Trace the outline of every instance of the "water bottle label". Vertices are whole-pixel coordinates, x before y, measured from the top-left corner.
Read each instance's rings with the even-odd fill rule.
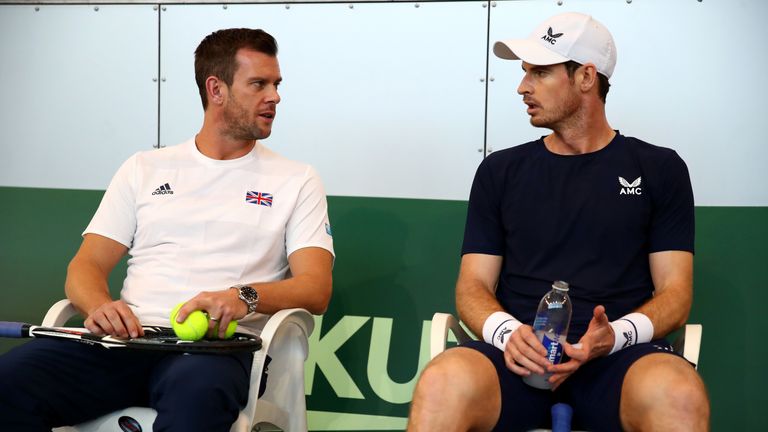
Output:
[[[536,315],[534,322],[533,327],[536,330],[543,330],[546,325],[548,321],[548,318],[546,314]]]
[[[553,364],[559,364],[562,358],[563,349],[562,345],[557,338],[552,341],[546,334],[542,336],[542,342],[548,353],[547,356],[548,360]]]

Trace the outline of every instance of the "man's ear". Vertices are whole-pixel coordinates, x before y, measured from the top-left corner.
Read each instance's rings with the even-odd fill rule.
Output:
[[[224,102],[228,90],[226,84],[217,77],[213,76],[209,76],[205,81],[205,85],[209,103],[220,105]]]
[[[584,92],[588,92],[594,87],[598,87],[598,73],[596,68],[594,64],[590,63],[585,63],[577,72],[580,76],[580,89]]]

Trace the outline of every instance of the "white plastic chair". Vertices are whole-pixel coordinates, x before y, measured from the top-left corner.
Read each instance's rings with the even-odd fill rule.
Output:
[[[254,430],[260,430],[260,426],[277,427],[286,432],[307,432],[307,424],[304,381],[304,363],[308,354],[308,338],[314,328],[314,321],[312,315],[304,309],[295,308],[280,311],[271,316],[261,334],[262,342],[262,349],[254,353],[248,402],[231,428],[230,432],[248,432]],[[118,419],[123,416],[130,416],[139,423],[144,431],[151,431],[156,414],[154,409],[142,407],[129,407],[78,425],[58,428],[53,428],[54,432],[112,432],[121,430],[118,424]],[[65,298],[53,305],[48,311],[42,323],[43,326],[63,326],[69,319],[77,314],[76,308]],[[268,354],[272,359],[269,365],[269,376],[264,394],[259,399],[258,395],[265,359]]]
[[[463,343],[474,339],[462,326],[460,322],[451,314],[438,312],[433,315],[430,337],[430,358],[433,358],[445,350],[448,339],[449,329],[458,343]],[[699,354],[703,329],[702,324],[686,324],[672,344],[674,351],[681,354],[697,368],[699,359]],[[547,431],[544,429],[538,429],[532,432]]]

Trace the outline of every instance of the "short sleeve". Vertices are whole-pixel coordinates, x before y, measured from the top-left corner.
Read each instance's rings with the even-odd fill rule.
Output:
[[[91,233],[102,235],[118,242],[130,248],[132,245],[136,227],[135,182],[136,174],[136,154],[125,162],[118,170],[111,181],[94,216],[82,235]]]
[[[649,252],[656,252],[670,250],[680,250],[694,252],[695,221],[693,193],[688,170],[685,163],[675,151],[670,155],[659,168],[657,173],[663,180],[653,191],[653,209],[649,240]]]
[[[299,249],[307,247],[319,247],[325,249],[334,254],[331,226],[329,221],[326,195],[321,181],[315,170],[309,167],[299,192],[296,206],[288,221],[286,228],[286,251],[288,255]]]
[[[489,162],[492,158],[487,158],[479,165],[472,184],[468,206],[463,245],[462,250],[462,255],[470,253],[480,253],[492,255],[504,255],[505,249],[504,241],[505,237],[500,211],[500,194],[497,186],[494,181],[494,174],[499,175],[501,173],[493,173]]]

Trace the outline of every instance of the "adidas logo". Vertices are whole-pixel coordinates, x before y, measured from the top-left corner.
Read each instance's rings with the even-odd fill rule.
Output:
[[[551,45],[555,45],[556,41],[557,43],[557,38],[561,37],[564,33],[553,33],[553,31],[551,27],[549,27],[546,35],[544,35],[540,38],[543,40],[550,43]]]
[[[629,195],[642,195],[642,188],[639,187],[641,183],[641,177],[639,177],[631,183],[622,177],[618,177],[619,183],[622,187],[620,191],[620,195],[626,194]]]
[[[162,185],[155,190],[152,194],[153,195],[161,195],[172,194],[174,193],[171,188],[171,187],[168,183],[164,183],[166,184]]]

